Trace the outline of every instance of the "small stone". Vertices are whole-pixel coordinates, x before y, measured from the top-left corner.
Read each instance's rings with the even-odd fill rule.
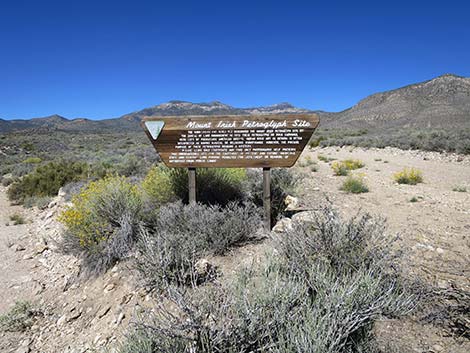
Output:
[[[122,321],[124,319],[125,315],[123,312],[120,312],[116,320],[116,325],[119,325]]]
[[[16,353],[28,353],[30,352],[30,348],[28,347],[24,347],[22,346],[18,348],[15,352]]]
[[[97,316],[100,320],[103,317],[110,311],[111,307],[110,305],[107,305],[105,306],[98,311]]]
[[[18,252],[26,250],[26,248],[21,244],[16,244],[12,247],[14,251]]]
[[[272,229],[272,232],[279,233],[283,233],[289,230],[292,230],[292,220],[288,218],[281,218]]]
[[[74,320],[75,320],[81,316],[81,312],[76,310],[72,312],[71,312],[67,317],[66,321],[69,322],[73,321]]]
[[[23,255],[23,260],[28,260],[33,259],[33,258],[32,254],[28,254],[24,256]]]
[[[289,195],[285,198],[284,202],[287,207],[286,206],[286,210],[293,210],[297,208],[299,204],[299,202],[298,198],[294,197],[290,195]]]
[[[47,245],[40,243],[42,244],[37,244],[35,250],[36,254],[41,254],[45,251],[49,249]]]
[[[438,247],[437,249],[436,247],[436,252],[440,254],[443,254],[444,252],[444,250],[443,249]]]
[[[114,290],[116,286],[115,285],[114,283],[109,283],[109,284],[105,286],[104,291],[104,293],[108,293]]]
[[[437,352],[441,352],[444,348],[440,345],[438,344],[436,344],[432,346],[432,349]]]
[[[194,266],[196,272],[198,276],[202,277],[206,277],[214,267],[208,260],[203,258],[197,261]]]
[[[295,222],[303,223],[308,222],[313,222],[314,216],[314,212],[310,211],[303,211],[305,212],[300,212],[292,216],[292,221]]]
[[[64,315],[62,316],[58,319],[58,320],[56,324],[58,327],[62,327],[67,321],[67,317],[68,316]]]

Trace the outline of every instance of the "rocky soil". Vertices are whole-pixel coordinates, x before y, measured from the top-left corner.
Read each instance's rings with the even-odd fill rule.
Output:
[[[298,191],[298,202],[301,207],[313,209],[326,202],[330,202],[346,215],[352,215],[360,210],[387,217],[390,235],[399,234],[397,248],[403,252],[405,275],[419,278],[428,284],[445,290],[455,288],[470,291],[469,273],[470,267],[470,157],[389,149],[328,148],[306,151],[301,159],[315,161],[298,164],[294,169],[304,177]],[[55,198],[45,211],[27,210],[8,204],[3,187],[0,192],[0,314],[6,313],[16,300],[30,300],[40,313],[31,329],[24,333],[0,332],[0,352],[87,352],[113,350],[140,307],[153,306],[153,298],[139,286],[138,280],[126,263],[119,264],[102,276],[86,281],[76,280],[81,267],[78,260],[59,251],[61,228],[55,217],[66,204],[62,194]],[[447,327],[423,323],[417,317],[403,322],[389,320],[380,322],[376,329],[383,342],[398,341],[407,352],[451,352],[462,353],[470,351],[470,341],[462,337],[457,337]],[[362,160],[366,165],[356,173],[362,173],[370,189],[369,193],[354,195],[338,190],[345,177],[334,176],[329,162],[318,161],[319,154],[332,159],[354,158]],[[226,257],[207,259],[218,266],[225,279],[234,275],[240,266],[260,261],[269,241],[237,248]],[[405,167],[414,167],[423,171],[424,183],[413,186],[395,184],[391,175]],[[12,225],[9,216],[18,212],[23,214],[29,222],[24,225]],[[451,190],[458,186],[467,188],[467,192],[458,192]],[[288,226],[290,220],[283,220],[276,229]],[[295,217],[308,217],[308,212]],[[409,202],[414,196],[418,202]]]

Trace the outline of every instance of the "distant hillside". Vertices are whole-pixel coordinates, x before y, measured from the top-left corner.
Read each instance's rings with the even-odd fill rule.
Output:
[[[460,129],[465,128],[470,128],[470,78],[461,77],[448,74],[431,80],[376,94],[367,97],[354,106],[344,111],[336,113],[322,112],[316,112],[321,116],[321,128],[363,128],[380,131],[391,129],[413,128],[417,129],[428,128]],[[288,103],[283,103],[265,107],[243,108],[237,108],[217,101],[208,103],[194,103],[182,101],[172,101],[124,115],[120,118],[108,119],[97,121],[85,119],[77,119],[69,120],[58,115],[27,120],[13,120],[9,121],[0,119],[0,132],[19,131],[33,129],[37,131],[46,131],[115,132],[136,131],[140,130],[139,121],[145,116],[223,115],[303,113],[309,110],[294,107]]]
[[[202,115],[231,115],[254,114],[276,114],[299,113],[308,112],[308,110],[295,107],[288,103],[283,103],[265,107],[245,108],[236,108],[219,102],[203,103],[195,103],[179,101],[172,101],[139,111],[127,114],[119,118],[101,120],[77,119],[69,120],[58,115],[48,117],[25,120],[4,120],[0,119],[0,132],[6,132],[19,131],[33,129],[36,131],[51,131],[58,130],[62,131],[99,132],[120,132],[141,129],[139,123],[142,117],[154,115],[167,116]]]
[[[470,78],[461,77],[447,74],[421,83],[414,84],[397,89],[372,95],[362,100],[350,109],[337,113],[322,113],[322,127],[340,127],[373,128],[383,129],[392,128],[470,128]]]

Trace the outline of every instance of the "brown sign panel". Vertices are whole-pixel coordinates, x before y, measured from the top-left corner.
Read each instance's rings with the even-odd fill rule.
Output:
[[[158,117],[147,117],[143,119],[142,126],[164,163],[169,167],[244,167],[248,168],[269,167],[291,167],[296,161],[305,147],[319,122],[317,114],[291,114],[287,115],[210,116]]]

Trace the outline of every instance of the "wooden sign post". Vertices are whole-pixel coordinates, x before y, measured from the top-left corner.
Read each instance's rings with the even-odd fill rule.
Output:
[[[282,115],[210,116],[145,117],[141,125],[166,166],[188,168],[188,176],[189,202],[196,202],[196,167],[217,168],[227,167],[254,168],[263,168],[263,198],[265,214],[265,225],[267,229],[271,229],[270,220],[271,209],[270,200],[270,167],[291,167],[296,162],[319,123],[319,117],[315,114],[288,114]]]

